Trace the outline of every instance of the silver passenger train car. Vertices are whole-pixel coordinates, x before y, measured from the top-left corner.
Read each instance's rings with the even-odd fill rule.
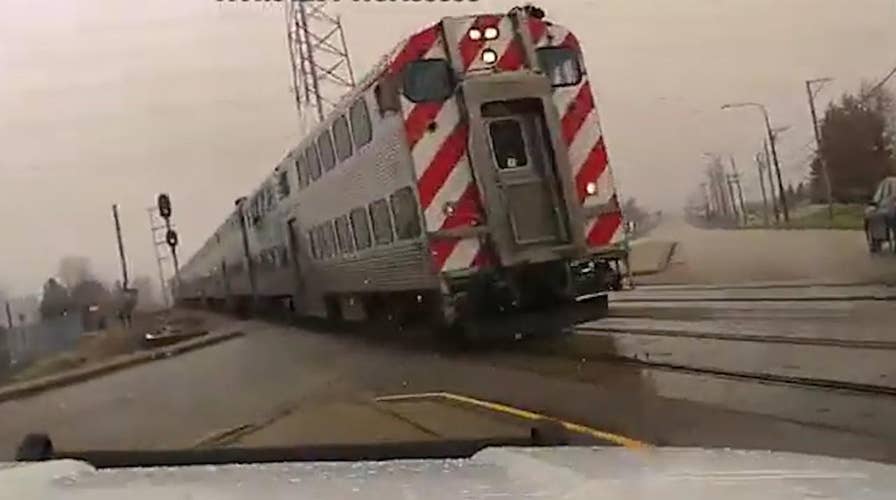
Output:
[[[591,87],[578,41],[568,29],[545,20],[540,9],[516,8],[507,13],[446,18],[406,39],[380,61],[311,134],[286,155],[269,177],[250,195],[237,201],[234,211],[184,267],[176,295],[179,303],[216,304],[233,308],[282,307],[299,316],[352,320],[388,319],[402,323],[418,319],[448,327],[483,321],[506,326],[511,318],[529,325],[534,314],[568,323],[602,316],[606,307],[606,291],[619,284],[618,261],[624,257],[623,222]]]

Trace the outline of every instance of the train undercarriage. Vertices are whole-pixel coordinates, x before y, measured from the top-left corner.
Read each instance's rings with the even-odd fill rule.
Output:
[[[417,332],[433,337],[473,342],[542,336],[561,333],[573,325],[602,318],[607,315],[608,301],[607,291],[620,289],[622,280],[619,263],[621,256],[574,261],[556,261],[495,269],[470,275],[446,276],[440,289],[412,290],[396,292],[345,294],[329,294],[324,297],[325,315],[321,317],[300,314],[292,296],[285,295],[252,297],[247,295],[225,297],[205,297],[180,301],[181,306],[206,309],[246,318],[255,317],[320,325],[336,325],[371,328],[378,331],[406,335]]]

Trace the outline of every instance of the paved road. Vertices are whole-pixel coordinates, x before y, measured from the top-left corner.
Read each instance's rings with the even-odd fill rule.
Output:
[[[450,356],[386,346],[370,340],[307,332],[300,329],[252,322],[233,325],[249,333],[244,337],[167,360],[163,360],[24,399],[0,404],[0,458],[6,457],[23,434],[39,430],[51,432],[61,448],[144,448],[188,446],[218,431],[254,422],[287,408],[317,408],[321,404],[362,399],[377,395],[435,391],[448,391],[522,407],[660,444],[772,448],[871,458],[896,460],[896,448],[874,435],[853,430],[813,426],[721,408],[670,392],[667,381],[647,372],[626,367],[504,351]]]
[[[896,255],[870,256],[862,231],[804,230],[706,230],[693,227],[679,219],[669,218],[650,233],[648,239],[679,242],[670,265],[664,272],[649,276],[637,277],[636,282],[646,284],[726,284],[762,281],[786,281],[801,280],[849,283],[885,282],[896,284]]]
[[[876,300],[896,302],[896,286],[884,285],[777,285],[757,284],[752,286],[709,287],[685,286],[637,286],[633,289],[612,293],[611,298],[615,303],[646,301],[668,302],[673,301],[707,302],[716,301],[839,301]]]
[[[758,287],[727,289],[696,287],[654,287],[638,291],[646,300],[619,301],[612,304],[610,318],[584,325],[579,334],[573,337],[577,353],[584,355],[604,353],[636,359],[643,362],[730,373],[747,373],[762,376],[809,378],[892,388],[896,387],[896,328],[896,308],[892,300],[849,300],[855,290],[869,291],[872,287],[771,288],[781,294],[782,300],[753,300],[743,294],[769,291]],[[843,391],[791,390],[779,385],[750,382],[723,377],[703,377],[665,370],[652,370],[650,374],[654,389],[664,396],[708,403],[728,408],[848,428],[861,432],[871,430],[896,441],[896,399],[892,396],[872,396]],[[711,300],[665,300],[696,291],[713,295]],[[801,298],[814,288],[824,300],[788,300],[787,296]]]

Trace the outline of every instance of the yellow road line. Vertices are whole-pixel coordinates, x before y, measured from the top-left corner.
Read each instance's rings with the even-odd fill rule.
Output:
[[[649,444],[623,436],[598,430],[587,426],[550,417],[534,412],[494,402],[477,399],[461,395],[445,392],[431,392],[427,393],[408,394],[377,397],[375,401],[382,402],[421,399],[441,398],[464,403],[530,420],[550,420],[558,423],[568,430],[586,435],[629,448],[635,449],[648,448]]]

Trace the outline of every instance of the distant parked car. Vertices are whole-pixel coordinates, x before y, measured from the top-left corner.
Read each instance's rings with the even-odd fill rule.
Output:
[[[879,252],[884,242],[889,242],[891,250],[895,250],[896,240],[896,177],[888,177],[880,182],[865,211],[864,220],[864,226],[870,252],[875,253]]]

